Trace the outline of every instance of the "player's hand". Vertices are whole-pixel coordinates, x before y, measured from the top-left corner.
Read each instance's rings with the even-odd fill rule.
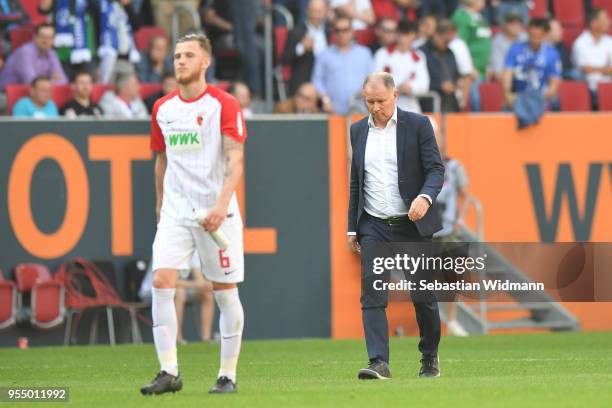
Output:
[[[348,248],[353,252],[359,254],[361,250],[360,245],[357,239],[357,236],[353,235],[349,235],[351,236],[348,236]]]
[[[203,220],[202,225],[205,230],[209,232],[215,232],[221,225],[226,218],[228,209],[226,205],[216,204],[208,213],[205,219]]]
[[[408,214],[409,219],[414,222],[420,220],[426,213],[430,206],[429,201],[425,198],[421,196],[414,199],[410,207]]]

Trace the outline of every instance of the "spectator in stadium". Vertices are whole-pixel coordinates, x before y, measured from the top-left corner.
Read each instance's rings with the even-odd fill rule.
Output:
[[[499,23],[504,21],[506,16],[511,13],[519,15],[523,24],[528,24],[529,18],[530,0],[491,0],[491,4],[494,10],[495,23]]]
[[[56,32],[54,40],[54,47],[65,72],[67,76],[72,78],[76,72],[87,70],[94,74],[96,66],[94,61],[95,49],[94,31],[97,25],[97,17],[99,13],[99,4],[92,1],[72,1],[40,0],[38,4],[38,12],[43,15],[54,25]]]
[[[196,15],[198,11],[201,1],[199,0],[150,0],[150,4],[152,9],[155,22],[155,25],[163,27],[166,33],[170,35],[172,34],[172,16],[175,11],[175,8],[180,5],[187,8]],[[179,37],[187,33],[188,30],[195,28],[190,14],[186,12],[181,12],[179,15]]]
[[[341,17],[347,18],[352,20],[352,26],[354,30],[362,30],[375,23],[375,17],[370,0],[330,0],[330,5],[336,16],[336,18]]]
[[[114,89],[108,91],[101,97],[100,104],[106,118],[119,119],[148,118],[147,109],[139,95],[139,81],[135,74],[119,75],[115,78]]]
[[[160,82],[165,72],[173,72],[173,62],[167,37],[163,36],[155,36],[150,39],[148,50],[141,52],[140,62],[136,66],[137,73],[140,81],[146,83]]]
[[[436,31],[430,40],[420,50],[425,54],[430,78],[430,90],[437,92],[440,95],[442,112],[458,112],[460,109],[459,101],[457,100],[456,93],[459,88],[460,84],[467,84],[467,82],[460,82],[461,76],[459,72],[456,60],[452,51],[450,50],[449,45],[455,35],[453,23],[448,20],[441,20],[437,26]],[[464,87],[461,95],[468,95],[469,88]],[[425,109],[430,112],[433,109]]]
[[[434,119],[430,117],[431,122],[440,153],[444,163],[444,183],[436,199],[437,208],[442,224],[442,229],[433,235],[433,241],[436,245],[436,250],[444,260],[448,256],[469,256],[465,253],[457,254],[464,248],[452,243],[458,243],[462,241],[458,234],[458,222],[460,206],[467,194],[468,178],[463,165],[457,160],[447,156],[445,140],[441,130]],[[447,314],[447,328],[450,333],[456,336],[464,337],[469,334],[456,319],[457,308],[456,295],[452,302],[446,302]],[[456,281],[456,274],[452,270],[450,281]]]
[[[514,43],[509,49],[506,60],[502,80],[506,105],[510,108],[514,107],[517,95],[530,90],[538,90],[542,97],[555,107],[561,75],[561,63],[557,50],[545,41],[550,27],[547,19],[536,18],[530,21],[528,25],[528,41]]]
[[[471,85],[477,80],[479,75],[475,68],[469,48],[465,41],[459,36],[455,26],[451,24],[453,38],[449,45],[450,50],[452,51],[456,61],[458,70],[461,77],[460,82],[460,91],[458,96],[460,101],[460,108],[462,109],[467,106],[469,99],[475,107],[480,107],[480,96],[477,90],[478,88]],[[470,95],[464,95],[462,89],[471,89]]]
[[[375,42],[369,46],[370,50],[373,54],[381,48],[385,48],[392,45],[396,43],[397,39],[397,22],[389,17],[383,17],[377,21],[374,31],[376,38]]]
[[[278,103],[274,109],[274,113],[281,114],[309,114],[322,113],[321,108],[321,102],[318,96],[316,88],[313,83],[308,82],[301,84],[294,96]]]
[[[187,302],[196,299],[200,301],[200,340],[209,342],[212,338],[212,330],[215,304],[212,292],[212,284],[204,278],[201,267],[201,264],[197,253],[194,253],[191,262],[190,269],[181,270],[178,278],[174,301],[177,315],[177,342],[184,345],[186,342],[183,336],[183,327],[185,306]],[[138,292],[138,296],[142,302],[152,303],[152,287],[153,277],[152,262],[149,262],[147,271],[140,285]]]
[[[88,71],[83,71],[75,74],[71,84],[71,88],[74,96],[73,99],[63,106],[60,110],[60,114],[67,118],[73,119],[77,117],[81,117],[92,116],[98,118],[102,118],[102,111],[99,106],[92,102],[93,77]]]
[[[311,0],[308,5],[307,14],[307,20],[293,28],[289,34],[286,45],[281,58],[282,64],[291,66],[291,76],[289,80],[289,95],[293,95],[302,83],[309,82],[311,78],[314,65],[315,57],[327,48],[329,35],[326,17],[328,11],[326,0]]]
[[[245,83],[241,82],[233,82],[228,89],[228,92],[234,96],[237,100],[245,118],[252,118],[254,114],[252,104],[250,91],[248,87]]]
[[[411,21],[416,21],[426,15],[430,14],[444,18],[455,9],[457,0],[372,0],[372,8],[377,19],[384,17],[390,17],[397,22],[404,20]]]
[[[68,81],[56,53],[53,49],[53,44],[55,32],[53,25],[45,23],[36,27],[33,41],[26,43],[10,54],[0,75],[0,90],[4,90],[7,84],[30,84],[37,77],[48,77],[53,84],[66,84]]]
[[[242,78],[248,85],[252,93],[255,97],[259,97],[261,92],[260,73],[260,58],[259,49],[257,45],[257,33],[256,29],[258,12],[261,0],[233,0],[229,3],[231,8],[232,22],[236,48],[240,55],[242,70]]]
[[[436,30],[437,24],[437,20],[436,16],[432,15],[427,15],[418,20],[418,33],[417,38],[414,42],[413,47],[416,49],[421,47],[430,40]]]
[[[417,30],[416,24],[408,21],[401,21],[398,25],[398,37],[397,44],[382,48],[377,51],[375,55],[375,71],[383,71],[391,74],[396,84],[399,93],[397,104],[401,109],[413,112],[421,112],[418,96],[428,92],[430,79],[425,56],[420,50],[413,50],[412,44],[416,38]]]
[[[480,111],[480,100],[478,87],[479,83],[487,79],[491,53],[491,30],[481,13],[485,5],[485,0],[460,0],[461,6],[454,12],[452,20],[456,27],[460,38],[464,40],[468,47],[476,70],[477,75],[472,82],[471,87],[471,106],[473,111]]]
[[[550,22],[550,28],[547,41],[558,51],[561,63],[562,77],[565,79],[582,79],[580,74],[573,69],[573,64],[571,60],[571,54],[563,39],[563,29],[562,25],[558,20],[552,19]]]
[[[597,84],[601,82],[608,82],[612,80],[612,37],[607,34],[610,26],[609,16],[605,10],[596,8],[587,14],[587,27],[575,41],[573,45],[573,59],[575,65],[585,77],[591,91],[596,93]]]
[[[332,111],[338,114],[348,114],[351,102],[361,90],[362,82],[373,69],[373,59],[369,48],[353,43],[354,35],[351,20],[345,17],[340,17],[335,20],[334,29],[336,36],[336,44],[326,48],[316,59],[312,76],[312,80],[322,98],[325,111]]]
[[[134,69],[133,65],[139,61],[140,55],[135,46],[134,33],[140,26],[140,19],[132,5],[132,0],[115,0],[81,1],[77,2],[52,0],[40,0],[39,11],[44,14],[49,14],[54,22],[58,35],[55,45],[60,48],[65,66],[76,65],[75,70],[91,69],[94,41],[89,35],[88,30],[95,30],[95,37],[98,43],[97,55],[99,60],[98,73],[98,81],[104,83],[112,83],[116,74],[130,74]]]
[[[12,112],[14,117],[26,117],[36,119],[40,119],[55,118],[59,116],[57,108],[51,97],[51,93],[52,83],[48,78],[39,76],[34,79],[31,84],[30,97],[23,97],[18,100],[14,106]]]
[[[174,74],[174,73],[167,72],[163,76],[161,82],[162,88],[159,92],[146,98],[145,104],[150,115],[153,109],[154,103],[160,98],[174,91],[178,88],[178,83]]]
[[[491,65],[493,76],[496,80],[500,81],[505,67],[505,61],[508,51],[514,42],[527,40],[527,35],[524,29],[521,17],[515,13],[508,13],[505,17],[501,30],[494,36],[492,44]]]

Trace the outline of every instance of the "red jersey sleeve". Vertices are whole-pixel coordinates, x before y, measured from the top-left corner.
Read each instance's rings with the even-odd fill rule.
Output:
[[[243,114],[237,100],[232,95],[227,95],[224,99],[221,110],[221,133],[243,144],[247,136],[247,132]]]
[[[154,105],[152,113],[151,135],[150,142],[150,146],[151,150],[161,152],[166,152],[166,147],[163,135],[160,127],[157,121],[157,115],[159,107],[161,104],[159,99]]]

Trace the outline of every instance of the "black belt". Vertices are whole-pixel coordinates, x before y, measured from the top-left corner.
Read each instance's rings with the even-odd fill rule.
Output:
[[[374,220],[379,222],[384,223],[390,226],[395,226],[406,225],[412,222],[408,217],[407,215],[397,216],[385,218],[381,218],[373,216],[369,213],[365,212],[366,215]]]

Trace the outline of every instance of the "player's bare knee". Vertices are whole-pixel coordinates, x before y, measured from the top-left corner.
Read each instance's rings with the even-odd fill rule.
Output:
[[[153,281],[153,287],[160,289],[168,288],[172,288],[176,287],[176,271],[171,270],[167,269],[159,269],[154,272]]]

